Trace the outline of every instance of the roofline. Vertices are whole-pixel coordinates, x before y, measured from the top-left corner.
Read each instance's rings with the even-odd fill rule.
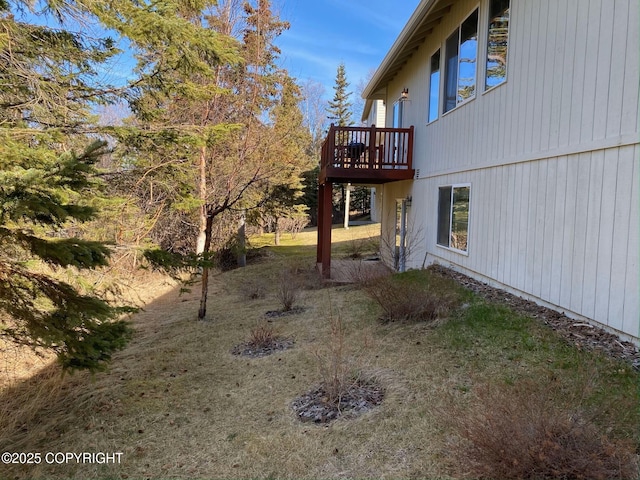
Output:
[[[373,99],[377,98],[384,99],[385,93],[383,91],[390,79],[388,77],[391,71],[398,68],[398,62],[405,63],[400,60],[405,56],[410,56],[412,52],[407,46],[408,42],[415,39],[422,33],[421,28],[428,23],[428,15],[439,0],[421,0],[416,9],[384,58],[382,62],[365,88],[362,94],[363,99]],[[445,8],[450,8],[452,2],[448,1]]]

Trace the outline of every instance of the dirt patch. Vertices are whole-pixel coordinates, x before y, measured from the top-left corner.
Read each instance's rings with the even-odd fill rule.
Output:
[[[517,312],[528,316],[540,321],[554,330],[568,342],[578,348],[593,351],[600,351],[614,358],[620,359],[631,364],[635,370],[640,371],[640,351],[633,343],[621,340],[618,336],[596,326],[572,319],[560,312],[540,305],[469,277],[463,274],[439,265],[433,265],[428,268],[439,274],[453,279],[463,286],[491,302],[505,305]]]
[[[304,422],[312,422],[318,424],[325,424],[344,416],[353,417],[367,412],[382,402],[384,398],[384,388],[374,383],[368,383],[354,384],[335,402],[330,401],[329,396],[324,386],[322,385],[295,399],[291,405],[298,419]]]
[[[256,358],[267,356],[271,354],[292,348],[295,342],[290,338],[276,338],[268,344],[257,346],[249,342],[243,343],[236,346],[230,352],[235,355]]]

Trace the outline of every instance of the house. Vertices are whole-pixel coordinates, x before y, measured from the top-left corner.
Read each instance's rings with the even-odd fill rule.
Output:
[[[366,87],[364,119],[379,99],[385,103],[389,134],[382,141],[374,128],[366,137],[371,166],[383,152],[391,166],[380,165],[376,200],[381,207],[383,257],[398,269],[421,268],[433,263],[443,264],[489,284],[563,312],[570,317],[595,323],[638,343],[640,336],[639,203],[640,154],[639,111],[639,1],[633,0],[422,0]],[[343,176],[321,172],[321,182],[362,181],[372,180],[344,162]],[[319,233],[319,259],[327,265],[326,229]],[[396,168],[395,161],[406,161],[402,176],[384,176]],[[408,145],[398,147],[398,136],[411,129]],[[336,148],[326,154],[335,166]],[[337,137],[355,132],[336,132]]]

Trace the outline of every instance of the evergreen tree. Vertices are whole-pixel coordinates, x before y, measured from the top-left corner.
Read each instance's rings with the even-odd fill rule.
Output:
[[[52,271],[59,268],[90,269],[106,265],[110,251],[103,243],[66,236],[64,229],[71,222],[81,222],[91,219],[96,212],[91,203],[101,187],[95,176],[95,165],[105,148],[105,143],[88,136],[93,127],[89,114],[92,105],[107,98],[111,89],[100,88],[94,80],[98,66],[116,52],[112,40],[88,40],[77,34],[16,21],[7,3],[0,3],[0,149],[0,336],[22,345],[53,350],[65,369],[101,370],[114,351],[124,346],[131,332],[125,321],[118,319],[119,314],[130,309],[116,308],[97,296],[82,293],[69,284],[57,279]]]
[[[347,90],[350,84],[347,82],[344,62],[338,65],[334,88],[334,96],[332,100],[328,102],[328,119],[332,121],[335,125],[342,127],[354,125],[351,108],[353,104],[348,100],[352,93]]]
[[[307,164],[306,156],[299,149],[302,119],[291,112],[300,95],[292,92],[297,88],[286,72],[275,65],[279,51],[273,42],[288,25],[272,13],[270,0],[243,3],[242,12],[237,11],[238,2],[220,2],[217,7],[189,16],[194,23],[205,25],[220,36],[232,33],[239,57],[211,63],[211,73],[174,72],[174,76],[190,82],[190,89],[146,90],[135,103],[136,121],[140,130],[121,129],[122,158],[129,162],[133,159],[134,168],[125,172],[129,180],[124,185],[137,184],[145,202],[152,185],[156,190],[158,183],[166,200],[161,208],[180,212],[171,231],[184,232],[191,237],[182,253],[197,253],[202,261],[202,294],[198,318],[205,318],[210,259],[217,246],[213,234],[218,222],[230,213],[259,207],[269,195],[274,186],[281,184],[289,185],[302,166]],[[163,247],[168,251],[185,238],[167,238]]]
[[[332,101],[328,102],[327,112],[329,120],[332,120],[334,125],[341,127],[353,126],[351,106],[353,104],[348,100],[352,93],[347,91],[350,84],[347,81],[344,63],[340,63],[337,69],[336,78],[334,88],[335,93]],[[348,228],[348,222],[349,208],[348,201],[350,184],[340,184],[340,197],[338,209],[344,216],[344,220],[345,228]],[[344,145],[348,140],[348,135],[344,136]]]

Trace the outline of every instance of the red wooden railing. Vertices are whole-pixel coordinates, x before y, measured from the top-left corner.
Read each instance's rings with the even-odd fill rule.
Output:
[[[411,170],[412,166],[413,134],[413,126],[405,128],[347,127],[339,127],[332,124],[322,147],[321,169],[333,171],[337,169],[399,170]]]

